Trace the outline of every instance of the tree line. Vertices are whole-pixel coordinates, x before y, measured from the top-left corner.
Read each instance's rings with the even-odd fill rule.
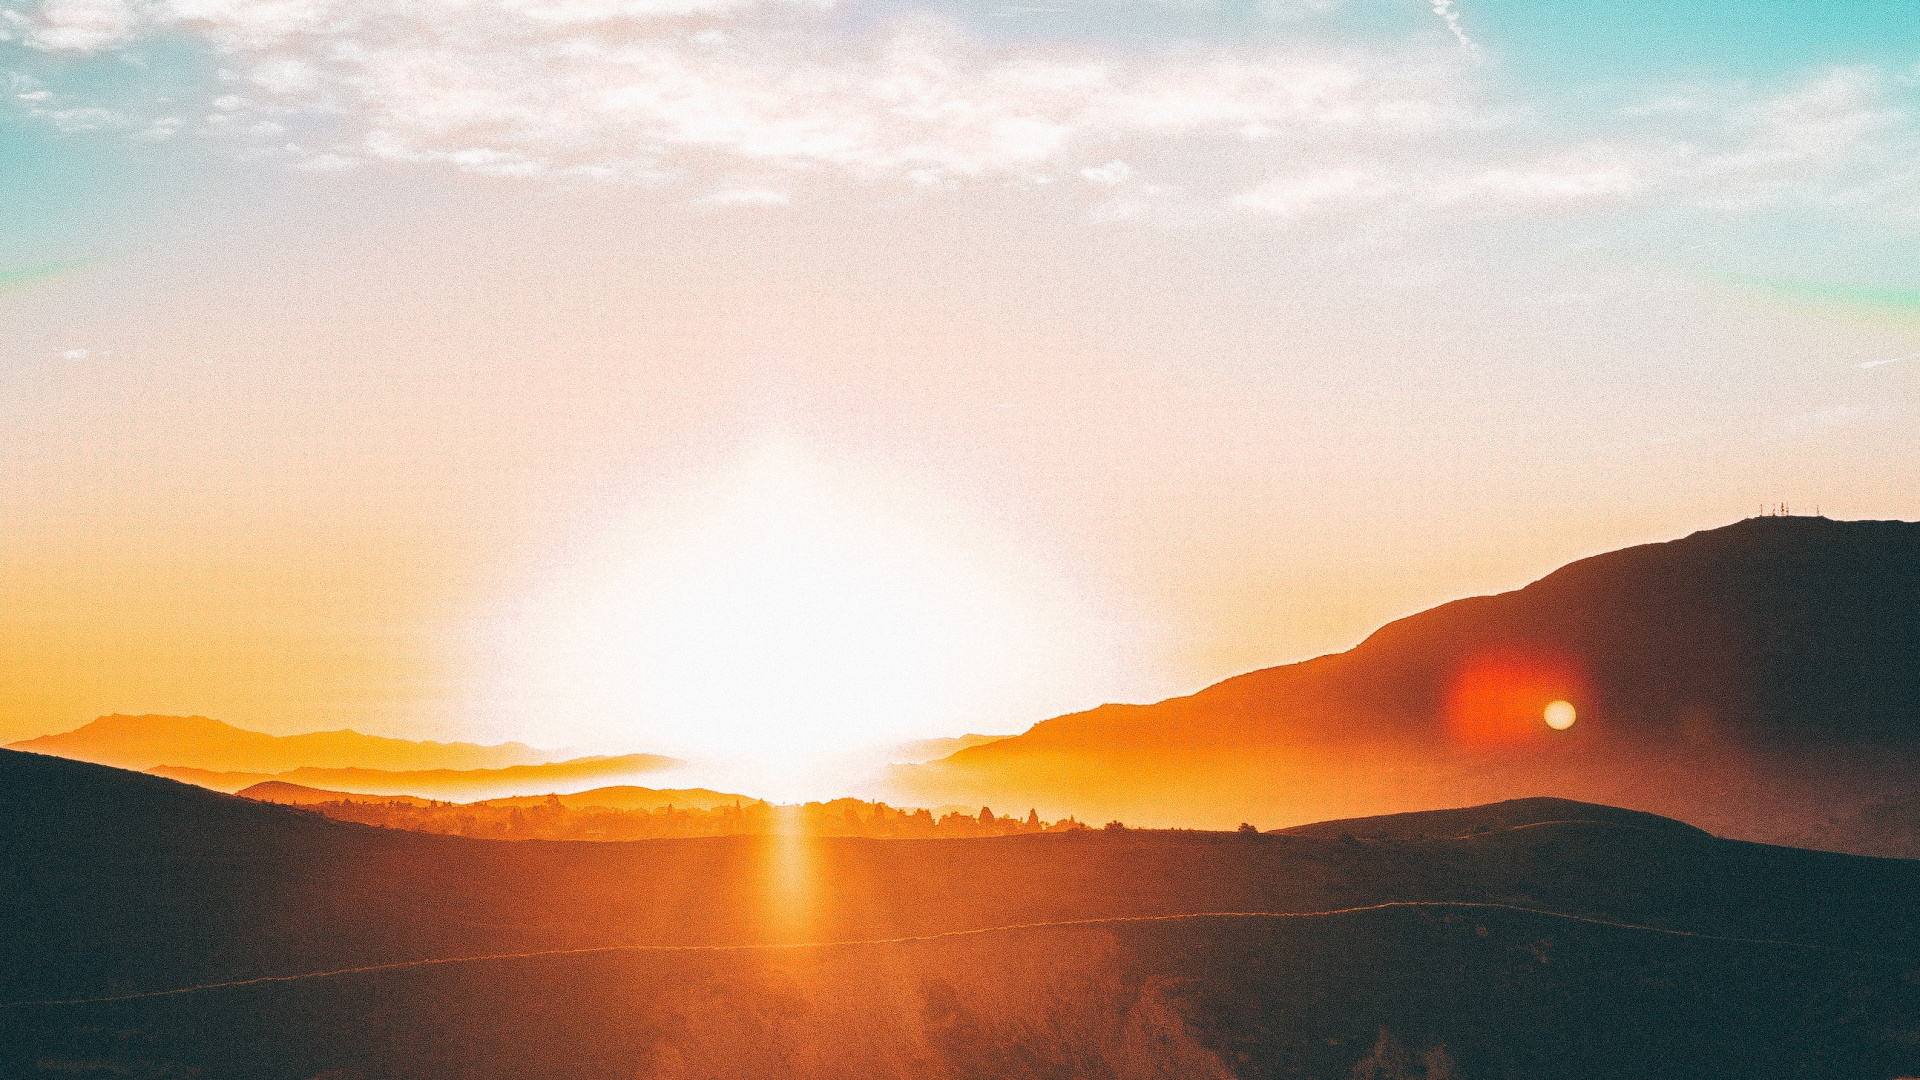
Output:
[[[430,800],[425,806],[401,801],[334,801],[303,806],[333,819],[393,828],[482,838],[615,841],[669,837],[789,834],[886,838],[943,838],[1001,836],[1088,828],[1070,816],[1048,824],[1032,809],[1024,816],[995,814],[988,806],[975,813],[952,810],[938,817],[925,808],[899,808],[850,798],[779,807],[762,801],[707,808],[664,806],[652,810],[565,806],[556,795],[542,803],[529,806],[442,803]]]

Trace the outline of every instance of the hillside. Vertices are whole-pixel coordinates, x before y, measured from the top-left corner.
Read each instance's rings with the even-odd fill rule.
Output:
[[[1849,814],[1833,817],[1824,822],[1784,834],[1774,842],[1826,851],[1893,858],[1920,859],[1920,791],[1910,791],[1903,794],[1872,802]]]
[[[907,764],[915,764],[940,759],[962,750],[998,741],[1009,736],[993,735],[968,734],[955,737],[923,739],[899,744],[889,748],[889,761]]]
[[[430,800],[401,795],[375,795],[319,789],[278,781],[262,781],[235,793],[239,797],[252,800],[290,806],[308,806],[333,802],[393,802],[416,807],[429,805]]]
[[[915,800],[1070,806],[1090,817],[1226,826],[1243,819],[1270,825],[1550,794],[1681,817],[1723,834],[1764,838],[1852,810],[1876,794],[1905,789],[1920,752],[1920,523],[1755,518],[1674,541],[1625,549],[1573,563],[1518,591],[1456,601],[1389,624],[1350,651],[1238,676],[1190,695],[1150,705],[1110,705],[1045,721],[1019,736],[960,751],[938,762],[892,769],[892,795]],[[1578,720],[1563,732],[1542,723],[1543,707],[1557,699],[1576,705]]]
[[[1716,840],[1684,828],[1636,828],[1499,811],[1527,827],[1413,841],[1122,830],[942,841],[734,837],[613,843],[497,842],[370,828],[86,763],[0,752],[0,1075],[279,1077],[998,1077],[1021,1076],[1599,1078],[1893,1077],[1920,1070],[1920,865]]]
[[[58,756],[130,769],[167,765],[212,771],[274,774],[301,767],[400,770],[497,768],[551,761],[550,753],[517,743],[486,746],[470,743],[422,742],[366,735],[350,730],[275,736],[243,729],[202,716],[184,717],[153,715],[131,716],[114,714],[97,719],[77,729],[9,744],[7,749]]]
[[[1706,836],[1691,825],[1656,815],[1562,799],[1534,798],[1511,800],[1477,807],[1424,811],[1351,819],[1339,819],[1276,830],[1277,834],[1328,839],[1342,838],[1412,840],[1431,838],[1459,838],[1509,829],[1550,824],[1577,823]]]

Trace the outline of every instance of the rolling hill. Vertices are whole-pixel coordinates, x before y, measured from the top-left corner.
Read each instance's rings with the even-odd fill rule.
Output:
[[[906,800],[1070,807],[1090,818],[1226,827],[1242,819],[1273,825],[1550,794],[1681,817],[1724,835],[1767,838],[1851,811],[1872,798],[1908,791],[1920,753],[1920,524],[1774,516],[1580,560],[1516,592],[1460,600],[1390,623],[1347,652],[1251,673],[1154,705],[1110,705],[1041,722],[1019,736],[965,749],[937,762],[891,769],[889,796]],[[1578,721],[1562,732],[1542,723],[1543,708],[1557,699],[1573,703]]]
[[[609,843],[474,840],[352,825],[140,774],[5,751],[0,771],[0,1075],[295,1078],[447,1077],[1025,1077],[1617,1078],[1894,1077],[1920,1070],[1920,863],[1765,847],[1563,802],[1454,811],[1458,836],[1397,839],[1120,830],[946,841],[734,837]],[[1384,822],[1382,836],[1426,831]]]
[[[1553,798],[1516,799],[1476,807],[1412,812],[1355,819],[1339,819],[1275,830],[1275,834],[1326,839],[1348,838],[1410,840],[1468,837],[1500,830],[1563,823],[1587,823],[1612,827],[1706,835],[1702,830],[1675,820],[1647,813]]]
[[[318,789],[290,783],[270,780],[256,783],[236,793],[239,797],[258,801],[290,806],[307,806],[332,802],[396,802],[411,806],[427,806],[430,800],[404,795],[375,795]]]

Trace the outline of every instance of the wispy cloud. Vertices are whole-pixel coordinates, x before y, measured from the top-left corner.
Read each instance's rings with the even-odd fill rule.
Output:
[[[1460,44],[1470,52],[1476,53],[1480,50],[1478,44],[1468,36],[1462,25],[1461,17],[1455,5],[1455,0],[1430,0],[1433,11],[1441,18]]]
[[[789,205],[791,198],[786,191],[762,187],[730,187],[708,194],[697,201],[703,205],[719,207],[773,207]]]
[[[1359,169],[1343,168],[1320,173],[1275,180],[1236,196],[1232,201],[1240,208],[1258,213],[1286,218],[1298,218],[1342,204],[1374,201],[1388,196],[1399,190],[1398,186]]]
[[[114,52],[147,35],[195,34],[221,59],[224,87],[208,104],[202,126],[256,140],[265,151],[320,170],[380,159],[439,164],[483,174],[655,179],[716,155],[776,169],[830,167],[864,178],[896,177],[927,185],[1002,174],[1035,179],[1065,169],[1105,169],[1115,140],[1201,138],[1244,147],[1252,139],[1420,138],[1471,113],[1464,75],[1434,56],[1240,47],[1139,54],[1088,46],[982,46],[932,22],[905,23],[864,42],[831,33],[813,0],[515,0],[489,5],[394,5],[372,0],[284,0],[266,5],[229,0],[46,0],[27,17],[29,46],[73,56]],[[332,140],[284,137],[290,127],[334,131]],[[181,123],[157,116],[145,129],[170,135]]]
[[[1857,365],[1860,369],[1872,369],[1913,359],[1920,358],[1920,352],[1894,357],[1863,362]]]
[[[1819,435],[1872,418],[1887,415],[1888,409],[1852,403],[1829,406],[1785,418],[1770,439],[1802,438]]]
[[[307,172],[345,171],[373,161],[406,162],[502,177],[569,177],[681,187],[676,198],[711,206],[777,206],[798,178],[828,175],[945,189],[980,183],[1044,184],[1068,176],[1091,182],[1052,187],[1102,220],[1148,213],[1254,214],[1284,228],[1313,218],[1375,225],[1383,212],[1573,214],[1636,203],[1709,215],[1791,205],[1920,220],[1920,134],[1893,96],[1894,75],[1863,67],[1826,69],[1772,88],[1699,84],[1631,91],[1652,106],[1602,106],[1580,126],[1541,115],[1538,106],[1501,95],[1478,65],[1456,0],[1425,0],[1462,45],[1286,45],[1168,43],[1160,48],[976,39],[926,16],[886,23],[870,34],[849,34],[830,0],[502,0],[487,4],[397,4],[377,0],[42,0],[17,11],[5,50],[56,57],[69,72],[85,57],[135,57],[148,41],[195,39],[218,61],[218,87],[199,101],[145,102],[12,75],[13,108],[64,131],[114,131],[152,141],[214,135]],[[1130,177],[1146,160],[1165,188],[1151,198]]]

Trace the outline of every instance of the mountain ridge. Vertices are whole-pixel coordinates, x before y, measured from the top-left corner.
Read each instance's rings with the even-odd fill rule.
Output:
[[[555,793],[489,798],[459,805],[484,806],[538,806],[551,798],[570,809],[600,808],[620,810],[641,809],[651,810],[670,805],[680,809],[706,809],[735,804],[755,804],[765,801],[752,797],[703,789],[656,789],[627,785],[614,785],[572,793]],[[423,805],[429,800],[411,795],[355,792],[323,789],[271,779],[232,793],[242,798],[297,806],[334,801],[399,801],[412,805]]]
[[[890,794],[919,801],[1069,804],[1089,813],[1155,821],[1306,820],[1411,810],[1423,804],[1488,802],[1544,791],[1704,822],[1721,834],[1766,838],[1897,787],[1920,753],[1920,584],[1920,523],[1766,517],[1579,559],[1511,592],[1459,599],[1386,624],[1350,650],[1241,674],[1183,696],[1145,705],[1111,704],[1042,721],[1020,735],[889,772]],[[1546,728],[1541,709],[1556,698],[1576,704],[1579,720],[1565,732]]]
[[[556,762],[478,769],[385,770],[353,767],[343,768],[301,767],[274,774],[220,772],[168,765],[149,767],[145,772],[231,794],[250,786],[275,781],[360,795],[412,796],[465,801],[545,793],[550,785],[569,787],[670,769],[681,763],[676,759],[647,754],[589,756]]]
[[[218,771],[277,773],[300,767],[446,769],[497,768],[550,762],[554,753],[514,742],[488,746],[469,742],[416,741],[360,733],[350,728],[278,736],[239,727],[204,716],[189,716],[108,714],[70,731],[44,735],[7,744],[5,748],[140,770],[162,765]]]

